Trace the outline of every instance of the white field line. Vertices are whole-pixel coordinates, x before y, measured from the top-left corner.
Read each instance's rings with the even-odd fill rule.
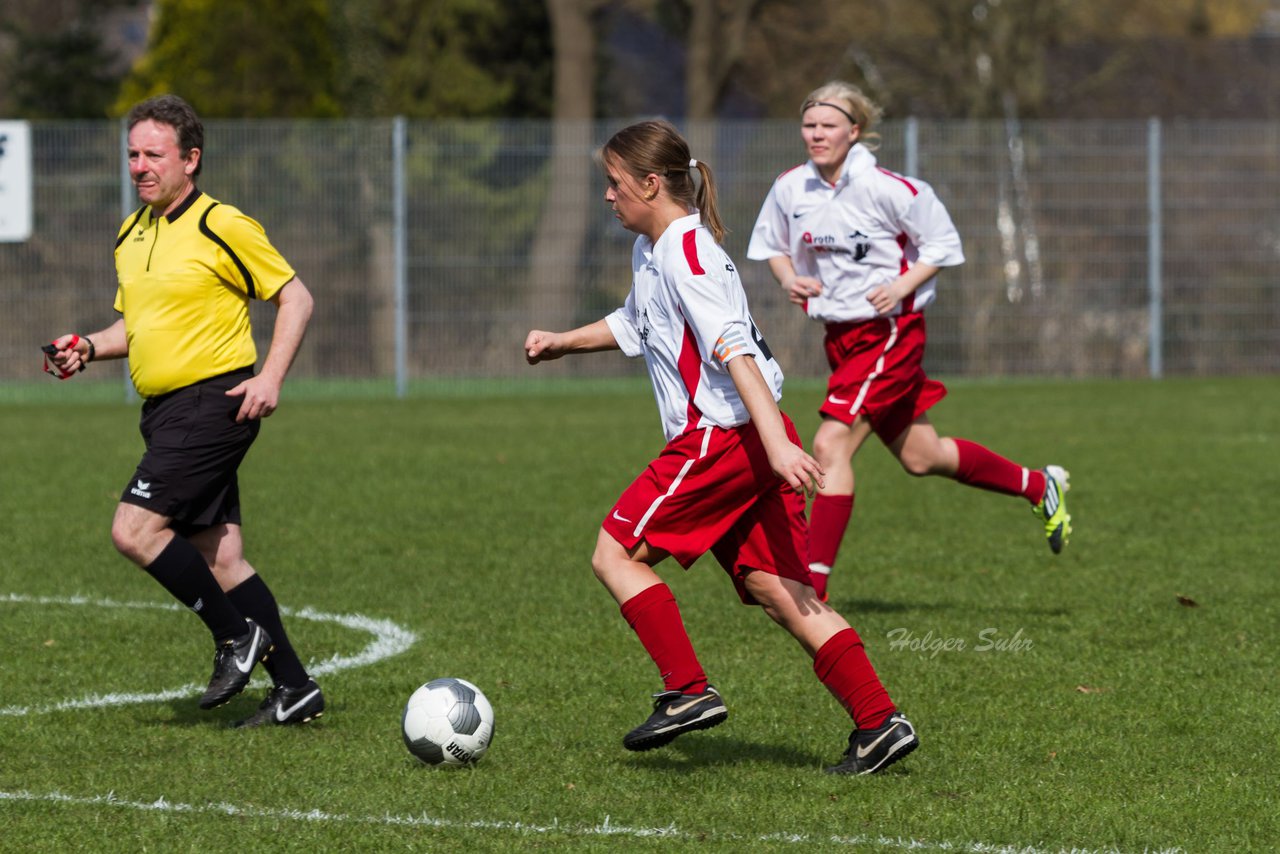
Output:
[[[319,622],[329,622],[372,635],[372,639],[363,649],[352,655],[335,655],[321,662],[308,663],[308,672],[317,676],[334,673],[371,664],[406,651],[418,639],[414,633],[388,620],[377,619],[358,614],[329,614],[309,608],[291,609],[281,606],[280,611],[284,616]],[[177,688],[155,692],[94,694],[40,706],[0,706],[0,716],[22,716],[60,711],[168,701],[202,693],[203,686],[192,684]],[[118,608],[177,611],[183,609],[176,603],[131,602],[81,596],[56,597],[30,596],[9,593],[0,595],[0,603],[64,606],[91,606],[101,608]]]
[[[597,825],[562,824],[557,819],[548,824],[518,821],[456,820],[422,815],[357,815],[329,812],[318,809],[276,809],[240,806],[228,803],[185,804],[161,798],[150,802],[126,800],[111,793],[89,797],[78,797],[56,792],[0,791],[0,801],[53,803],[71,806],[106,807],[144,812],[223,815],[248,818],[305,822],[434,828],[448,830],[513,831],[522,834],[560,834],[583,837],[603,837],[664,838],[699,844],[706,841],[738,843],[769,842],[809,845],[817,844],[916,851],[964,852],[968,854],[1072,854],[1119,854],[1118,849],[1044,849],[1031,846],[998,845],[978,842],[959,843],[930,841],[877,835],[827,836],[799,833],[776,833],[754,836],[746,834],[708,832],[704,830],[685,832],[673,825],[647,828],[613,824],[608,816]],[[1178,854],[1182,848],[1149,850],[1147,854]]]

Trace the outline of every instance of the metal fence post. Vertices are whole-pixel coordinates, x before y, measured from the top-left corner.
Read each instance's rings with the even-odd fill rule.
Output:
[[[904,137],[904,146],[905,150],[904,161],[904,173],[908,176],[918,176],[918,154],[919,142],[918,119],[911,115],[905,120]]]
[[[407,218],[405,160],[406,140],[406,120],[404,116],[396,116],[393,121],[392,147],[393,151],[392,179],[393,183],[393,217],[395,337],[395,385],[397,398],[405,398],[407,391],[408,342],[407,293]]]
[[[128,151],[128,132],[127,119],[122,117],[119,122],[120,156],[121,170],[120,174],[121,188],[120,204],[121,220],[128,218],[138,202],[130,175]],[[128,357],[121,361],[122,378],[125,403],[136,403],[139,398],[131,380]]]
[[[1162,352],[1162,220],[1161,197],[1161,123],[1158,117],[1148,119],[1148,276],[1149,300],[1149,370],[1151,378],[1161,378],[1163,373]]]

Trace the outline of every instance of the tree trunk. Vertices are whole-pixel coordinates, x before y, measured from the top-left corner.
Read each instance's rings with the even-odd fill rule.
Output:
[[[696,0],[690,4],[692,13],[687,45],[686,91],[686,134],[693,157],[704,161],[714,170],[718,169],[716,112],[729,78],[743,54],[748,24],[760,0]]]
[[[513,342],[512,355],[518,357],[524,331],[532,327],[561,332],[575,324],[580,261],[589,223],[592,128],[595,75],[595,38],[592,16],[603,0],[547,0],[554,47],[554,111],[548,187],[543,210],[532,246],[522,314],[515,322],[522,327],[519,341]]]
[[[747,27],[760,0],[702,0],[691,4],[692,15],[687,46],[688,59],[686,79],[686,117],[691,120],[713,119],[730,75],[742,56],[746,38]]]

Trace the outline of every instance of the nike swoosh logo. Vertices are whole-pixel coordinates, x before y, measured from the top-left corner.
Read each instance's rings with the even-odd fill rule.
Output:
[[[672,716],[680,714],[704,701],[708,698],[704,695],[696,698],[678,706],[673,704],[669,705],[666,710],[666,714]]]
[[[253,667],[257,657],[256,653],[260,647],[261,634],[261,630],[255,627],[254,634],[247,656],[243,661],[237,657],[233,657],[236,667],[243,673],[248,673]]]
[[[843,399],[837,397],[833,395],[828,395],[828,401],[836,405],[848,405],[850,401]]]
[[[803,215],[802,214],[801,212],[793,212],[792,216],[794,217],[792,218],[799,218]]]
[[[624,523],[630,523],[633,521],[621,516],[615,509],[612,514],[613,518]]]
[[[290,716],[313,698],[320,693],[319,689],[315,689],[297,702],[290,706],[277,708],[275,712],[275,717],[278,722],[283,722]]]
[[[889,728],[876,739],[868,745],[864,746],[858,746],[856,753],[857,759],[863,759],[870,753],[886,738],[892,734],[898,729],[896,725]]]

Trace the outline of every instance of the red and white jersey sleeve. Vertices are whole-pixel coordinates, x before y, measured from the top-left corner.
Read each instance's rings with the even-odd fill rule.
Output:
[[[747,423],[749,415],[726,368],[731,359],[746,355],[755,358],[776,402],[781,398],[783,375],[751,318],[743,285],[731,260],[694,214],[674,221],[654,244],[645,236],[638,237],[633,250],[633,287],[623,306],[605,318],[624,354],[645,358],[668,442],[689,429],[708,426],[731,427]]]
[[[942,268],[961,264],[964,260],[960,237],[947,211],[928,183],[877,167],[874,155],[861,144],[855,144],[847,157],[840,179],[833,185],[824,180],[811,160],[780,175],[769,192],[753,229],[747,255],[752,260],[765,260],[777,256],[789,256],[798,275],[816,277],[823,284],[822,294],[807,300],[806,311],[812,317],[828,322],[858,321],[878,316],[866,297],[870,289],[888,284],[919,261]],[[896,308],[894,314],[921,310],[935,299],[935,285],[932,279]]]

